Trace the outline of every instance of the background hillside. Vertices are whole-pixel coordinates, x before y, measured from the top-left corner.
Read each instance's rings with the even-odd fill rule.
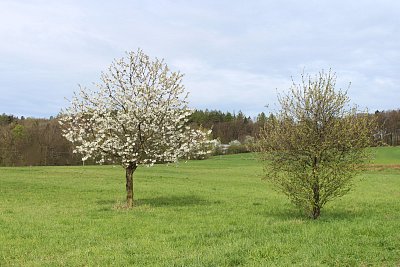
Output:
[[[56,117],[51,117],[47,119],[41,118],[30,118],[18,117],[11,115],[2,114],[0,117],[0,166],[19,166],[52,165],[82,165],[81,156],[72,153],[73,149],[72,144],[67,141],[61,134],[61,129]],[[236,113],[224,112],[217,110],[197,110],[191,115],[190,124],[195,127],[201,126],[212,129],[212,139],[219,139],[221,143],[226,144],[232,141],[237,140],[243,143],[251,137],[256,138],[260,129],[268,118],[264,112],[260,113],[254,118],[247,116],[241,112]],[[380,127],[380,131],[378,134],[381,139],[381,143],[390,146],[396,146],[400,145],[400,110],[391,110],[389,111],[377,111],[370,116],[377,116]],[[231,151],[244,152],[241,149]]]

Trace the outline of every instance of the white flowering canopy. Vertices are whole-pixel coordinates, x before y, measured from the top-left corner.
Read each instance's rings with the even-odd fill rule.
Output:
[[[93,91],[80,87],[79,93],[74,96],[69,107],[62,112],[60,122],[63,126],[64,136],[76,145],[76,152],[83,154],[83,160],[90,158],[96,159],[100,163],[107,161],[118,162],[124,166],[144,164],[151,165],[156,162],[173,162],[188,152],[191,146],[196,146],[198,133],[187,126],[188,118],[192,112],[188,107],[187,97],[182,81],[182,75],[178,72],[171,72],[163,60],[156,59],[152,60],[139,49],[137,52],[128,52],[125,57],[114,61],[107,72],[102,73],[100,83],[96,84],[97,91]]]

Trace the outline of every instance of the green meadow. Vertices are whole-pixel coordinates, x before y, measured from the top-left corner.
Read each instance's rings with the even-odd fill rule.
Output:
[[[217,156],[207,160],[139,168],[135,173],[135,207],[131,210],[122,209],[125,195],[124,170],[119,166],[31,167],[0,168],[0,266],[293,266],[400,266],[400,168],[400,147],[376,148],[374,163],[387,167],[367,170],[354,180],[354,189],[347,195],[328,204],[322,211],[320,219],[314,221],[305,217],[281,194],[276,193],[267,182],[262,180],[262,167],[253,154]]]

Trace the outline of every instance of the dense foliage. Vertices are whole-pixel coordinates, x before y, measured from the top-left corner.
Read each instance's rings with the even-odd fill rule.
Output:
[[[262,112],[254,120],[244,114],[240,110],[237,114],[228,112],[225,113],[217,110],[210,110],[212,111],[206,109],[205,111],[200,110],[196,110],[190,117],[190,122],[196,125],[201,125],[207,128],[212,128],[213,139],[219,139],[222,143],[227,144],[232,141],[235,140],[242,142],[246,139],[246,136],[255,136],[264,123],[267,116]]]
[[[394,146],[400,146],[400,109],[397,110],[381,111],[376,111],[375,114],[377,117],[378,124],[380,129],[378,137],[381,139],[382,143],[387,145]]]
[[[304,76],[300,84],[293,83],[288,94],[279,98],[281,110],[267,121],[263,130],[260,135],[260,150],[265,161],[266,179],[270,180],[277,188],[288,196],[295,205],[302,209],[311,217],[315,219],[319,217],[321,208],[329,201],[347,193],[351,187],[351,181],[359,169],[359,165],[367,159],[368,155],[366,148],[373,144],[373,136],[375,132],[375,118],[367,114],[360,113],[357,108],[348,106],[350,100],[346,93],[335,89],[336,76],[330,72],[328,73],[321,72],[316,77]]]
[[[75,165],[82,164],[81,157],[72,153],[73,148],[69,142],[62,136],[60,127],[56,119],[46,119],[18,118],[14,116],[4,114],[0,116],[0,166],[19,166],[42,165]]]

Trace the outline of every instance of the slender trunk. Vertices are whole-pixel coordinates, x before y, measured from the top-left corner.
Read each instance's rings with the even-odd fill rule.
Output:
[[[314,220],[319,218],[320,214],[320,207],[318,206],[314,206],[313,208],[312,215],[312,219],[314,219]]]
[[[318,168],[319,158],[316,156],[314,156],[313,161],[313,166],[312,164],[314,180],[313,183],[313,204],[312,211],[310,215],[311,218],[316,219],[320,216],[320,192],[318,174],[317,172]]]
[[[126,172],[126,188],[127,196],[126,200],[127,202],[126,204],[128,208],[131,208],[133,205],[133,190],[134,186],[133,181],[133,174],[137,167],[136,163],[131,163],[125,168]]]
[[[320,201],[319,186],[316,182],[313,187],[313,207],[311,216],[313,219],[317,219],[320,215]]]

